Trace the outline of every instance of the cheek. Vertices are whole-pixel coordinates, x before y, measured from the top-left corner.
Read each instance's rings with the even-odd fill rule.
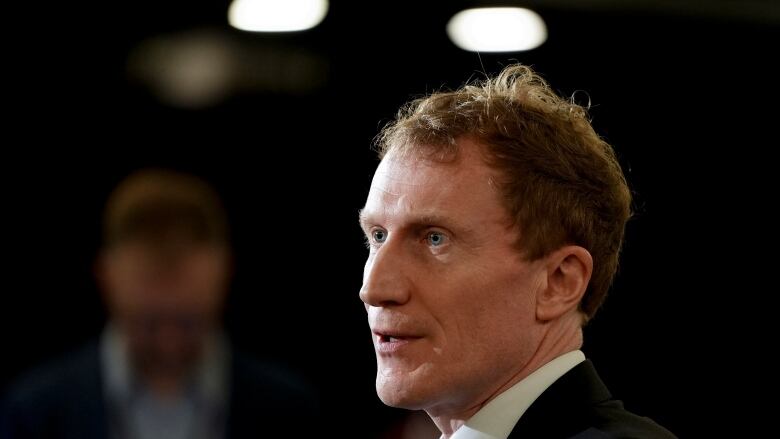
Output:
[[[110,306],[114,311],[121,313],[135,313],[143,310],[149,307],[148,303],[150,301],[143,292],[148,291],[132,283],[128,283],[109,290],[106,295]]]
[[[513,273],[493,274],[476,274],[454,285],[442,307],[447,314],[440,314],[448,341],[459,357],[467,357],[472,361],[479,361],[492,355],[505,355],[516,350],[527,336],[535,321],[534,290],[527,284],[527,278]]]

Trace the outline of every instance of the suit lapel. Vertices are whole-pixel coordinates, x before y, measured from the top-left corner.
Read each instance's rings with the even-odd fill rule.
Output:
[[[80,439],[104,439],[108,437],[108,427],[103,388],[99,354],[97,343],[93,343],[78,354],[63,373],[66,377],[63,395],[57,395],[65,399],[62,404],[63,412],[59,414],[62,418],[63,431],[53,432],[57,437]]]
[[[571,438],[575,437],[580,439],[604,437],[603,433],[591,428],[588,424],[588,416],[593,406],[611,399],[611,395],[606,387],[599,377],[590,361],[586,360],[572,369],[556,381],[531,405],[518,422],[510,435],[509,439],[523,439],[543,437],[548,438]]]

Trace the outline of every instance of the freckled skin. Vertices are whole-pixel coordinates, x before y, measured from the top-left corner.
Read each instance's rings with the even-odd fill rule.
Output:
[[[585,248],[568,243],[535,260],[525,260],[516,247],[519,232],[512,226],[495,185],[498,175],[483,163],[481,146],[468,138],[460,138],[458,158],[449,164],[387,154],[377,169],[360,221],[370,248],[359,298],[365,303],[377,357],[376,390],[383,402],[391,406],[425,410],[447,439],[485,404],[558,356],[582,347],[582,316],[578,308],[593,270],[593,258]]]
[[[370,243],[370,251],[365,267],[361,299],[365,302],[370,325],[398,327],[420,336],[401,351],[390,355],[377,354],[377,393],[387,405],[412,409],[424,409],[431,414],[468,410],[484,401],[523,371],[534,354],[543,334],[535,318],[535,296],[544,279],[543,263],[523,261],[514,245],[517,238],[491,179],[497,175],[483,163],[475,144],[466,146],[455,163],[443,164],[387,155],[378,167],[362,215],[364,228]]]

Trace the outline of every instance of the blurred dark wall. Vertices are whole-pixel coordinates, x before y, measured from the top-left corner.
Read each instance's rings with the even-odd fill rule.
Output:
[[[535,52],[473,55],[451,46],[443,30],[447,20],[464,2],[438,6],[405,1],[348,10],[346,2],[336,2],[320,27],[299,35],[247,35],[228,28],[223,19],[226,1],[181,10],[182,2],[135,2],[93,9],[99,5],[56,5],[40,23],[22,19],[33,13],[20,6],[10,58],[3,136],[3,224],[7,236],[2,305],[2,387],[32,365],[69,351],[98,333],[105,318],[90,269],[98,247],[101,206],[114,184],[137,166],[168,166],[195,173],[212,182],[221,193],[232,220],[237,270],[227,314],[228,327],[238,343],[260,356],[280,361],[306,375],[319,388],[328,411],[350,422],[346,429],[371,435],[401,413],[382,406],[373,392],[374,358],[362,305],[357,296],[365,253],[357,220],[376,162],[369,147],[376,132],[408,98],[445,87],[452,88],[515,61],[533,65],[565,96],[577,92],[578,102],[592,101],[593,124],[616,148],[636,197],[637,217],[630,225],[621,271],[605,307],[586,331],[586,350],[614,392],[631,409],[652,417],[685,438],[725,429],[711,420],[724,407],[714,401],[741,386],[726,378],[759,348],[760,340],[746,334],[756,306],[739,298],[765,289],[754,262],[763,221],[773,169],[769,158],[777,144],[776,53],[780,26],[774,22],[633,11],[539,10],[549,25],[550,40]],[[127,76],[127,54],[148,36],[205,26],[264,53],[305,53],[322,61],[324,83],[303,94],[255,89],[203,110],[184,110],[162,105],[142,84]]]

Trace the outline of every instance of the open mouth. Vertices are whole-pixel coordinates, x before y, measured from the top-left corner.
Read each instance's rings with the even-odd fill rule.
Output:
[[[384,332],[380,332],[376,331],[374,333],[377,338],[378,343],[396,343],[407,342],[422,338],[421,336],[417,336],[404,334]]]
[[[407,333],[391,332],[377,330],[373,332],[375,337],[375,348],[378,353],[384,355],[394,355],[406,349],[416,340],[423,338],[422,336],[412,335]]]
[[[403,341],[407,340],[415,337],[397,336],[399,335],[380,334],[377,334],[379,343],[391,343]]]

